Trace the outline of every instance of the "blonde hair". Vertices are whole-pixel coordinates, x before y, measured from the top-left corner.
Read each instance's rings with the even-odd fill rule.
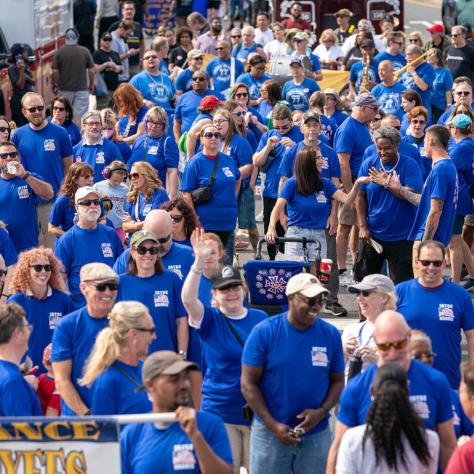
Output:
[[[137,173],[143,175],[145,179],[146,185],[146,194],[144,194],[145,200],[149,200],[153,195],[157,189],[162,188],[162,183],[155,168],[151,164],[147,162],[141,161],[137,161],[132,166],[131,173]],[[139,192],[132,183],[130,187],[130,191],[128,192],[127,197],[128,201],[134,203],[138,198]]]
[[[319,42],[321,44],[323,44],[324,41],[331,41],[335,43],[337,43],[337,38],[334,32],[334,30],[330,29],[326,29],[322,31],[321,36]]]
[[[109,321],[109,325],[100,332],[97,337],[94,346],[85,366],[83,377],[78,381],[81,386],[89,386],[106,370],[111,367],[120,355],[120,349],[125,346],[129,330],[143,326],[142,318],[149,315],[147,307],[142,303],[135,301],[124,301],[115,304],[108,316]]]

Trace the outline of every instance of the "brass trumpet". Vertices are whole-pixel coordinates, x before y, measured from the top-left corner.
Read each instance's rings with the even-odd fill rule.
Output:
[[[396,82],[403,73],[404,72],[410,67],[417,63],[422,58],[425,62],[427,58],[433,54],[435,54],[435,49],[431,48],[418,57],[414,60],[408,63],[404,66],[398,70],[394,72],[394,78]]]

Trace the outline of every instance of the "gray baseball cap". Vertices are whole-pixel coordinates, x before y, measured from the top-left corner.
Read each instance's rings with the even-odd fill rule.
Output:
[[[358,293],[362,291],[378,290],[382,292],[391,293],[395,292],[395,288],[394,284],[390,278],[384,275],[380,274],[372,274],[364,277],[361,282],[354,285],[348,286],[348,291],[351,293]]]
[[[377,100],[376,99],[372,94],[368,93],[361,93],[356,99],[353,105],[354,106],[362,107],[365,106],[378,106]]]

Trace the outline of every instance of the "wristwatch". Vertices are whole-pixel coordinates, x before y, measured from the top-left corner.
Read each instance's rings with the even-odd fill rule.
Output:
[[[182,355],[185,360],[187,356],[187,351],[181,350],[179,350],[178,353],[181,357]]]

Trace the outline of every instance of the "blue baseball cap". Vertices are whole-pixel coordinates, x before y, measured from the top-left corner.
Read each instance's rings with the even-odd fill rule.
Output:
[[[455,127],[463,129],[466,128],[472,124],[472,120],[468,115],[464,114],[461,113],[454,116],[448,123],[448,125],[454,125]]]

